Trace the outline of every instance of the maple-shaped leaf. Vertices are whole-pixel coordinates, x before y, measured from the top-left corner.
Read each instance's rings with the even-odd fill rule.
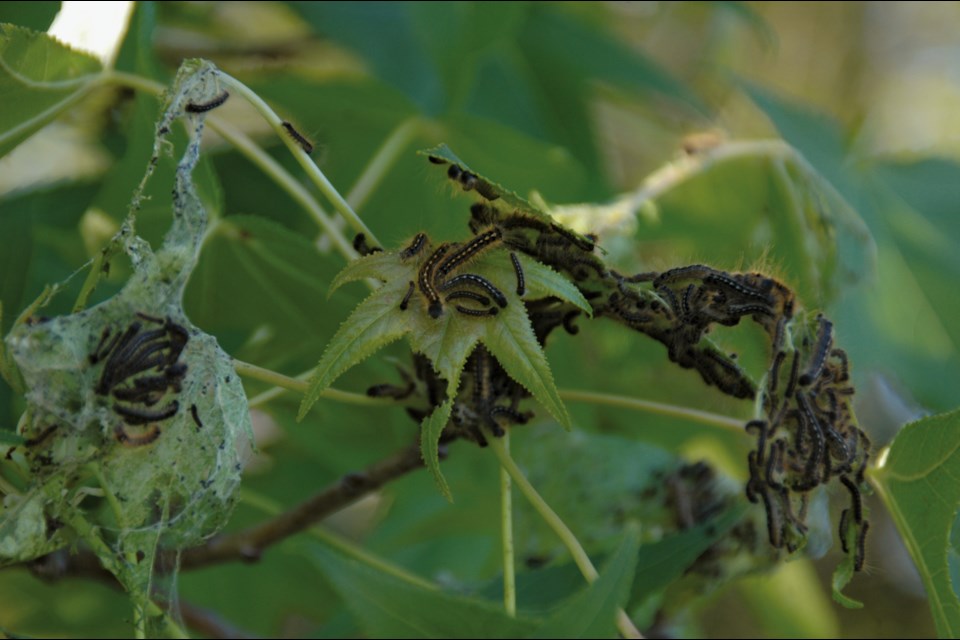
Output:
[[[408,249],[375,253],[352,262],[335,278],[330,292],[351,281],[370,278],[384,283],[357,306],[328,344],[302,402],[299,417],[303,417],[320,396],[342,373],[392,342],[405,336],[413,351],[428,357],[438,375],[447,381],[447,396],[421,424],[421,452],[442,493],[450,499],[450,490],[439,469],[438,442],[449,417],[467,358],[480,343],[485,346],[512,379],[521,385],[564,426],[569,426],[570,419],[557,391],[546,357],[538,342],[523,302],[552,296],[566,301],[589,313],[592,309],[571,281],[549,268],[499,243],[453,267],[440,278],[436,278],[436,267],[470,243],[433,243],[421,234]],[[513,262],[516,257],[524,277],[523,294],[518,294],[518,271]]]

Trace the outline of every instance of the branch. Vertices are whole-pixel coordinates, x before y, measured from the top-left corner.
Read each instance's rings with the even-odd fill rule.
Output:
[[[181,557],[181,570],[188,570],[232,560],[257,561],[266,548],[303,530],[387,483],[423,466],[419,446],[412,446],[370,466],[362,472],[349,473],[296,507],[272,519],[239,532],[217,536],[201,546],[184,551]]]
[[[373,491],[400,477],[423,466],[419,446],[415,444],[369,466],[364,471],[348,473],[296,507],[264,522],[239,532],[217,536],[202,545],[182,552],[179,568],[184,571],[235,560],[250,562],[258,560],[266,548],[300,532]],[[115,587],[120,587],[113,575],[103,567],[100,558],[90,550],[71,553],[70,549],[61,549],[30,562],[8,567],[25,566],[37,577],[47,582],[54,582],[67,577],[75,577],[93,579]],[[173,551],[157,555],[158,567],[174,566]]]

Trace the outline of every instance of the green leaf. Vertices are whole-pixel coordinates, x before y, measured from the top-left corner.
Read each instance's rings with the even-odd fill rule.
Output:
[[[458,391],[461,372],[468,358],[478,343],[484,344],[513,379],[524,387],[562,424],[569,427],[570,419],[556,389],[544,352],[537,340],[515,285],[516,276],[506,251],[498,246],[470,261],[471,272],[485,277],[503,292],[509,303],[494,316],[476,317],[459,314],[449,307],[436,319],[430,315],[421,295],[409,298],[408,309],[400,309],[400,301],[416,292],[419,265],[436,249],[426,241],[417,258],[405,257],[402,251],[386,251],[359,259],[350,264],[334,279],[333,288],[361,278],[376,279],[385,282],[359,305],[331,340],[311,380],[300,410],[301,419],[324,390],[345,371],[390,343],[406,335],[412,350],[427,357],[441,378],[447,381],[447,401],[427,418],[422,426],[421,445],[424,460],[443,494],[449,499],[450,491],[439,469],[438,440],[452,409],[452,399]],[[533,267],[534,285],[544,292],[569,299],[580,306],[589,306],[579,293],[565,286],[549,270]]]
[[[536,51],[535,60],[550,60],[550,67],[564,70],[565,81],[581,83],[601,81],[631,92],[646,91],[658,93],[703,113],[709,112],[708,108],[696,94],[654,61],[632,47],[618,41],[617,37],[574,15],[562,11],[548,10],[541,6],[528,23],[524,34],[524,46],[529,51]],[[584,95],[582,88],[576,95]]]
[[[447,98],[435,65],[424,42],[428,34],[442,32],[435,28],[419,32],[410,5],[380,2],[363,3],[333,2],[329,3],[296,3],[292,4],[323,37],[334,39],[363,56],[377,76],[384,81],[393,85],[418,102],[423,112],[435,114],[447,106]],[[448,11],[456,11],[457,7],[447,7]]]
[[[486,601],[458,596],[408,583],[343,556],[328,548],[315,547],[314,558],[368,637],[411,638],[516,638],[525,636],[534,630],[537,621],[522,617],[511,618],[499,607]]]
[[[62,2],[43,1],[36,0],[29,2],[0,3],[0,23],[10,23],[36,31],[43,32],[47,30],[60,10]]]
[[[584,311],[587,315],[592,316],[593,308],[573,282],[550,267],[539,262],[520,252],[515,253],[521,264],[527,291],[524,297],[530,299],[553,296],[569,302]],[[514,273],[512,265],[507,261],[498,260],[487,265],[488,273],[493,274],[498,282],[509,282]]]
[[[345,284],[366,278],[375,279],[382,279],[384,273],[388,273],[392,265],[396,263],[396,255],[389,252],[377,252],[372,254],[358,258],[352,261],[337,274],[330,285],[329,290],[330,295]]]
[[[2,326],[7,331],[21,309],[39,294],[48,283],[62,280],[64,275],[80,269],[89,257],[80,244],[75,241],[76,231],[96,192],[97,184],[83,183],[70,183],[47,189],[17,193],[0,200],[0,296],[7,315]],[[69,303],[57,301],[53,308],[45,310],[47,314],[69,311]]]
[[[516,46],[521,52],[524,73],[531,77],[528,83],[536,93],[537,103],[541,105],[542,120],[550,125],[554,140],[560,143],[587,167],[592,189],[596,193],[609,190],[605,177],[604,163],[598,150],[605,145],[582,123],[590,121],[597,84],[610,85],[627,94],[654,94],[657,98],[666,97],[670,107],[681,114],[685,112],[691,117],[709,110],[696,95],[653,61],[622,42],[613,34],[592,24],[564,6],[536,3],[518,36]]]
[[[642,545],[639,550],[635,577],[630,601],[640,605],[648,598],[660,592],[682,576],[702,553],[724,536],[739,522],[743,520],[748,507],[741,502],[709,521],[666,537],[657,542]]]
[[[8,24],[0,24],[0,95],[4,95],[4,107],[0,116],[0,157],[4,156],[21,142],[75,104],[100,83],[102,68],[94,57],[73,50],[45,34]]]
[[[925,418],[904,427],[887,450],[881,453],[876,470],[871,475],[874,485],[892,517],[919,571],[924,584],[938,634],[942,638],[960,636],[960,601],[956,585],[952,584],[948,553],[951,549],[951,535],[960,504],[960,484],[956,480],[960,475],[960,410]]]
[[[185,308],[196,323],[220,338],[226,350],[238,358],[276,369],[288,365],[303,369],[316,363],[314,352],[319,351],[340,326],[339,308],[351,308],[362,300],[362,295],[339,295],[336,306],[326,299],[327,287],[344,264],[338,254],[320,252],[309,239],[260,216],[233,215],[214,222],[205,240],[203,255],[186,291]]]
[[[530,637],[537,638],[593,638],[617,636],[616,616],[627,600],[634,575],[639,544],[639,534],[636,527],[630,527],[616,552],[610,559],[596,581],[558,607]]]
[[[560,424],[569,429],[571,425],[570,417],[556,388],[544,351],[538,343],[528,316],[525,311],[519,308],[513,309],[508,307],[499,317],[503,320],[495,325],[487,335],[484,344],[512,378],[526,388],[550,413]]]

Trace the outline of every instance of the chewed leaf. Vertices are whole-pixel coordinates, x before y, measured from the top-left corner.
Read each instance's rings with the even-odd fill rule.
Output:
[[[841,562],[834,571],[831,582],[832,596],[835,601],[844,607],[850,609],[858,609],[863,608],[863,603],[847,596],[842,593],[843,589],[847,586],[852,579],[854,574],[854,557],[848,554]]]
[[[379,252],[354,261],[335,277],[332,289],[358,279],[378,280],[383,283],[360,304],[332,338],[321,359],[301,405],[301,418],[329,385],[345,371],[393,341],[406,335],[413,351],[425,357],[446,386],[446,395],[432,400],[431,412],[421,426],[421,452],[442,493],[449,498],[449,489],[439,469],[438,446],[442,431],[447,427],[465,364],[478,345],[486,345],[508,376],[528,390],[559,422],[569,426],[569,417],[555,387],[547,361],[529,320],[523,297],[557,297],[589,312],[590,306],[576,288],[556,272],[524,256],[519,258],[527,283],[525,290],[518,285],[524,277],[516,267],[508,249],[494,242],[468,258],[469,270],[455,271],[453,266],[446,273],[448,287],[424,279],[423,270],[435,256],[455,249],[437,246],[422,234],[410,249]]]
[[[421,454],[428,469],[431,473],[442,495],[452,502],[453,498],[448,485],[439,467],[439,438],[450,417],[453,404],[453,400],[449,399],[433,411],[421,424]]]
[[[309,387],[301,404],[298,419],[302,419],[327,387],[346,370],[370,356],[383,347],[405,335],[410,329],[403,315],[399,312],[398,303],[407,287],[404,282],[398,280],[385,285],[367,297],[341,326],[328,345],[309,383]]]

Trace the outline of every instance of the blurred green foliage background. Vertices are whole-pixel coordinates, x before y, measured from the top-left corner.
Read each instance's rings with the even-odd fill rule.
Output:
[[[444,141],[475,168],[524,196],[536,190],[548,204],[628,203],[603,220],[570,214],[570,222],[599,230],[608,261],[627,272],[705,262],[723,269],[761,268],[789,282],[808,307],[823,309],[835,322],[837,339],[854,362],[858,416],[879,447],[910,419],[956,407],[960,374],[960,216],[960,8],[957,4],[895,3],[185,3],[138,3],[114,66],[165,83],[184,57],[203,56],[246,83],[316,143],[318,164],[385,244],[394,248],[421,229],[439,237],[464,238],[469,207],[415,151]],[[200,181],[211,213],[221,221],[207,240],[187,297],[187,313],[237,358],[292,375],[315,365],[324,345],[362,294],[358,287],[326,298],[327,285],[342,266],[304,210],[237,151],[210,135]],[[157,100],[129,89],[103,89],[0,159],[0,294],[3,332],[43,288],[80,268],[116,230],[151,151]],[[923,637],[934,633],[922,588],[893,526],[875,503],[867,570],[848,590],[866,606],[846,612],[830,602],[826,586],[837,556],[787,564],[774,575],[740,579],[682,607],[663,630],[706,637],[811,636]],[[444,466],[457,503],[446,504],[423,473],[403,479],[328,524],[374,551],[457,590],[470,592],[498,575],[496,464],[462,442]],[[302,425],[293,421],[298,399],[287,397],[255,412],[261,453],[246,471],[245,486],[281,505],[293,505],[326,484],[413,441],[416,427],[403,413],[322,403]],[[275,636],[336,636],[360,632],[325,575],[321,553],[299,538],[282,544],[252,566],[223,565],[179,576],[185,619],[191,606],[205,607],[245,632]],[[559,337],[547,350],[559,385],[669,402],[748,419],[753,407],[730,400],[666,361],[662,346],[597,322],[575,340]],[[122,595],[84,580],[43,585],[23,569],[0,571],[0,626],[37,635],[126,634],[129,613]],[[746,441],[699,424],[604,407],[571,404],[579,430],[661,447],[690,461],[704,458],[742,481]],[[575,477],[586,502],[614,503],[627,480],[598,466],[565,470],[548,439],[566,437],[555,428],[516,432],[515,453],[535,473],[546,465],[558,501]],[[296,176],[301,173],[280,142],[241,100],[232,99],[216,113],[249,133]],[[168,224],[170,167],[161,168],[137,223],[142,234],[156,241]],[[0,6],[0,20],[45,30],[60,3]],[[338,384],[355,390],[396,377],[392,362],[379,356],[348,373]],[[720,336],[748,368],[761,363],[754,336],[739,329]],[[13,429],[24,405],[0,384],[0,428]],[[591,532],[602,517],[573,505],[564,515],[577,532]],[[389,163],[370,190],[359,180],[374,156]],[[752,142],[780,137],[802,154],[796,159]],[[256,522],[263,515],[249,503],[239,509],[230,528]],[[718,149],[742,150],[701,169],[683,171]],[[114,273],[99,295],[117,291],[124,273]]]

